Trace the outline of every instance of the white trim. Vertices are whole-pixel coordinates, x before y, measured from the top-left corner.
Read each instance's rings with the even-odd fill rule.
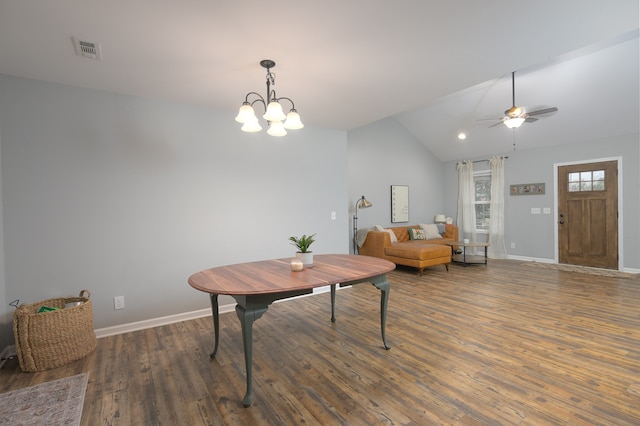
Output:
[[[555,259],[538,258],[522,256],[512,255],[508,255],[507,259],[514,260],[527,261],[543,263],[548,263],[557,264],[557,262],[553,260]]]
[[[618,271],[625,271],[624,262],[624,244],[623,240],[624,234],[623,226],[624,222],[623,217],[623,170],[622,157],[607,157],[605,158],[558,163],[554,163],[554,186],[553,188],[554,194],[554,255],[555,263],[559,263],[558,218],[558,168],[563,166],[611,161],[617,161],[618,177],[617,175],[618,188]]]
[[[97,338],[101,338],[161,326],[194,319],[211,316],[211,308],[200,309],[200,310],[177,314],[129,323],[108,327],[97,329],[95,331]],[[315,294],[325,293],[330,291],[330,286],[323,286],[325,287],[314,288],[313,293],[286,299],[279,300],[274,303],[305,297]],[[235,311],[235,303],[231,303],[225,305],[219,306],[219,313],[221,314]],[[347,288],[351,286],[341,287],[336,288]]]
[[[211,308],[206,308],[195,311],[172,315],[135,322],[97,329],[95,331],[97,338],[101,338],[156,327],[199,318],[209,316],[211,315]],[[234,304],[219,306],[219,312],[224,313],[233,311],[235,306]]]
[[[510,255],[506,258],[510,260],[515,260],[535,262],[543,263],[556,264],[560,264],[553,259],[527,257],[523,256]],[[618,271],[621,272],[635,274],[640,274],[640,269],[630,268],[624,268]]]

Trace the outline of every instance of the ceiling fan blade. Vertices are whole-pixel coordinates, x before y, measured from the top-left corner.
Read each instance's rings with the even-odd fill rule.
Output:
[[[529,112],[527,112],[528,116],[545,114],[554,112],[558,111],[558,108],[556,107],[551,107],[549,108],[543,109],[535,111]]]
[[[526,123],[531,123],[537,121],[538,121],[538,119],[533,117],[527,117],[525,120]]]
[[[474,120],[477,121],[492,121],[501,120],[504,118],[502,117],[495,117],[491,118],[481,118]]]
[[[500,120],[500,121],[488,127],[490,128],[498,126],[502,124],[503,124],[503,120]]]

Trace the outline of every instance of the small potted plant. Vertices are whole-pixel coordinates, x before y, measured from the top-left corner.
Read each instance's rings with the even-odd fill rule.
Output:
[[[292,236],[289,239],[292,245],[294,245],[298,250],[296,254],[296,257],[302,260],[304,267],[309,268],[313,266],[313,253],[309,249],[310,245],[316,240],[314,238],[316,234],[313,234],[309,236],[303,235],[299,238]]]

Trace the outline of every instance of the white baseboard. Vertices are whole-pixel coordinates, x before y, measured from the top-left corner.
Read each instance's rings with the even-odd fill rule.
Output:
[[[97,338],[101,338],[125,333],[135,331],[161,326],[184,321],[195,319],[212,315],[211,308],[206,308],[195,311],[183,313],[161,317],[130,323],[97,329],[95,331]],[[219,307],[219,313],[227,313],[235,310],[235,304],[227,304]]]
[[[550,263],[554,264],[557,262],[553,259],[539,258],[509,255],[508,258],[509,259],[525,261],[533,261],[543,263]],[[635,274],[640,274],[640,269],[632,268],[624,268],[624,267],[620,269],[620,272]]]
[[[195,311],[172,315],[161,317],[130,323],[97,329],[95,331],[97,338],[101,338],[121,334],[170,324],[204,317],[212,315],[211,308],[206,308]],[[219,313],[221,314],[235,311],[235,303],[219,306]],[[316,288],[312,294],[326,293],[331,289],[328,285],[324,287]],[[294,299],[290,298],[276,301],[276,303]],[[309,295],[296,296],[296,298],[310,296]]]
[[[555,263],[555,259],[540,258],[528,257],[524,256],[508,255],[507,259],[526,261],[533,261],[543,263]]]

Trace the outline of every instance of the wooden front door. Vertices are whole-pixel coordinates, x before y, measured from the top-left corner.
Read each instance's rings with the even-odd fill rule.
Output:
[[[559,262],[569,264],[612,269],[618,269],[618,189],[617,161],[558,166],[558,226]]]

